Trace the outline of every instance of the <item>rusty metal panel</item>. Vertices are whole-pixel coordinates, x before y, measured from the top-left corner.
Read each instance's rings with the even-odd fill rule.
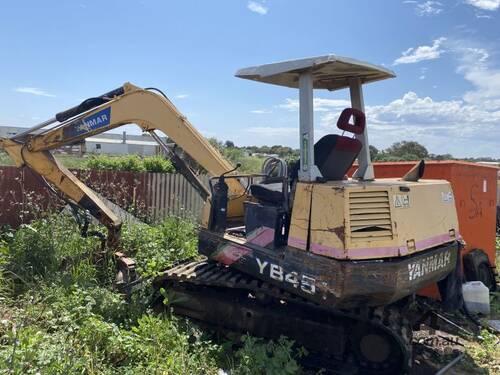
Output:
[[[0,168],[0,226],[6,225],[16,227],[21,224],[30,222],[34,217],[33,212],[46,210],[48,206],[55,203],[55,199],[50,194],[48,190],[38,176],[37,176],[27,168],[19,168],[11,166],[4,166]]]
[[[199,218],[203,205],[203,201],[197,192],[181,174],[145,173],[141,172],[88,170],[74,170],[73,173],[87,185],[112,202],[129,211],[143,215],[147,215],[154,220],[161,220],[169,215],[173,215],[187,218]],[[23,223],[29,223],[35,216],[29,213],[34,211],[33,207],[37,206],[35,211],[42,212],[50,206],[55,206],[61,202],[50,192],[41,179],[28,168],[19,168],[11,166],[0,166],[0,226],[5,225],[16,227]],[[208,185],[208,177],[200,176],[202,181]]]

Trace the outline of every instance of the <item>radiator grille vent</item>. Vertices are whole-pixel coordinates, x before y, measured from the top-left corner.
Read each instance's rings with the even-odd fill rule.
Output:
[[[359,192],[350,192],[349,199],[350,234],[353,241],[380,240],[392,239],[393,234],[392,229],[392,224],[388,191],[361,191]]]

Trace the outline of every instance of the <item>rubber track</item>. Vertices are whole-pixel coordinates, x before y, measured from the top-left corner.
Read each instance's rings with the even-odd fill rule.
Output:
[[[290,293],[275,286],[234,269],[215,262],[206,260],[204,261],[186,261],[162,273],[155,281],[155,285],[171,282],[179,282],[204,287],[212,287],[236,289],[267,295],[276,299],[299,304],[306,304],[338,316],[340,319],[345,318],[358,321],[381,329],[396,340],[407,362],[402,365],[404,373],[410,371],[412,360],[412,330],[408,321],[396,306],[370,308],[350,310],[332,310],[308,301],[301,297]],[[365,363],[360,362],[361,373],[378,371]]]

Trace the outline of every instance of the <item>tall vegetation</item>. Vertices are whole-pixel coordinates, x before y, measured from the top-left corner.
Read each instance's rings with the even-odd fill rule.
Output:
[[[274,370],[273,374],[294,374],[299,368],[293,356],[296,352],[289,340],[284,339],[274,342],[245,337],[243,342],[222,340],[185,319],[175,317],[166,309],[164,313],[152,312],[151,303],[156,297],[149,280],[177,260],[196,256],[197,242],[194,223],[177,218],[169,218],[155,225],[136,223],[124,225],[122,245],[136,259],[140,273],[145,280],[142,288],[135,291],[128,302],[113,289],[114,269],[113,258],[103,255],[100,240],[92,237],[84,238],[80,236],[78,226],[71,216],[60,214],[48,214],[15,231],[5,228],[0,231],[0,374],[192,374],[260,374],[263,365]]]
[[[89,169],[116,170],[142,172],[149,171],[147,172],[166,173],[174,173],[175,169],[170,161],[161,156],[149,156],[141,158],[137,155],[114,156],[102,155],[92,155],[83,162],[83,167]]]

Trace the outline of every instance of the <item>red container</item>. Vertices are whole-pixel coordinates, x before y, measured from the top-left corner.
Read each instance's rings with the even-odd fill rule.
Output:
[[[423,179],[444,179],[451,183],[455,199],[459,222],[459,231],[466,243],[464,254],[474,249],[482,249],[488,256],[491,267],[495,266],[496,251],[495,247],[496,231],[496,218],[498,167],[459,161],[427,161]],[[376,178],[388,178],[401,177],[414,166],[417,162],[382,162],[373,164]],[[438,296],[437,287],[433,286],[422,291],[427,295]],[[354,165],[349,172],[351,176],[356,168]]]

